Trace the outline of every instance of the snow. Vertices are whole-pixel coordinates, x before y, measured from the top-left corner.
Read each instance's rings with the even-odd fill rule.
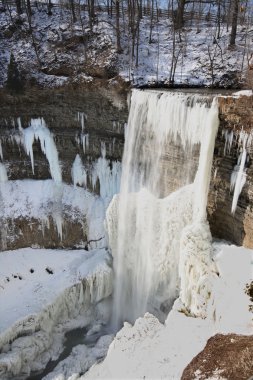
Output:
[[[105,216],[105,204],[101,198],[80,187],[76,187],[62,183],[57,183],[53,180],[17,180],[13,181],[2,182],[0,188],[2,204],[0,215],[3,220],[10,219],[24,218],[28,219],[35,218],[41,222],[41,229],[49,223],[49,217],[52,216],[56,223],[64,222],[65,217],[75,221],[79,221],[86,229],[87,236],[90,249],[105,247],[105,234],[103,225],[103,221]],[[58,232],[62,227],[58,225]]]
[[[27,34],[28,24],[24,15],[20,16],[23,22],[17,30],[4,39],[0,53],[2,62],[1,73],[1,85],[5,83],[10,53],[12,51],[21,71],[28,77],[35,78],[38,83],[50,87],[59,86],[69,83],[91,82],[93,78],[89,75],[94,66],[101,70],[113,67],[118,59],[117,68],[121,77],[135,85],[141,85],[159,83],[169,84],[170,80],[179,85],[228,87],[232,85],[237,85],[239,76],[239,83],[245,77],[248,67],[247,57],[252,51],[252,40],[246,24],[239,22],[237,33],[236,45],[232,51],[229,47],[229,40],[231,29],[231,25],[221,24],[220,38],[217,38],[217,23],[213,21],[209,22],[202,20],[188,20],[180,33],[176,32],[176,49],[174,55],[178,57],[174,78],[170,78],[171,67],[173,60],[173,26],[170,18],[163,16],[157,20],[154,16],[151,43],[149,43],[150,27],[150,16],[144,16],[140,21],[140,26],[138,56],[138,65],[136,51],[131,55],[131,36],[124,24],[127,20],[121,20],[121,44],[123,51],[121,55],[116,54],[116,34],[113,26],[115,21],[108,16],[107,12],[97,12],[98,23],[94,25],[92,38],[88,41],[85,54],[81,38],[90,34],[87,13],[82,10],[75,24],[72,23],[70,11],[62,7],[54,7],[52,16],[48,17],[46,7],[33,8],[32,24],[36,40],[39,46],[39,55],[44,73],[40,70],[31,40]],[[0,16],[0,31],[5,32],[9,27],[11,21],[8,12],[2,12]],[[202,6],[201,12],[216,15],[216,7],[211,4]],[[74,49],[62,49],[62,43],[68,44],[72,37],[77,37]],[[17,16],[15,11],[11,6],[10,10],[14,23]],[[86,61],[91,69],[85,72]]]
[[[62,347],[63,333],[77,325],[84,326],[93,322],[99,317],[99,310],[94,309],[96,304],[109,296],[112,291],[112,271],[107,263],[109,258],[106,250],[89,251],[79,250],[73,251],[49,250],[25,248],[20,250],[2,252],[0,256],[1,279],[0,286],[0,345],[2,349],[0,356],[0,370],[1,380],[9,376],[24,373],[29,374],[30,370],[42,369],[51,356],[57,357]],[[93,283],[97,283],[94,289]]]
[[[178,298],[175,302],[173,308],[169,314],[164,325],[159,322],[153,315],[146,313],[143,317],[136,320],[134,326],[126,322],[123,327],[118,333],[110,346],[104,362],[94,366],[83,376],[77,379],[155,379],[180,379],[183,371],[186,366],[205,346],[207,339],[217,333],[225,333],[252,334],[252,317],[248,307],[250,302],[244,291],[246,283],[250,281],[253,268],[252,256],[253,250],[232,246],[225,243],[214,243],[213,248],[215,252],[215,262],[221,277],[215,277],[213,305],[212,313],[205,319],[189,317],[185,311],[184,306]]]
[[[251,283],[253,270],[253,250],[226,244],[227,243],[214,243],[215,256],[214,257],[219,273],[220,277],[216,279],[213,285],[215,317],[215,324],[218,331],[225,333],[234,332],[240,334],[252,334],[253,328],[252,314],[249,309],[250,301],[249,297],[245,292],[245,285]]]
[[[233,94],[233,95],[240,96],[251,96],[253,95],[253,91],[251,90],[242,90],[238,91],[234,93]]]

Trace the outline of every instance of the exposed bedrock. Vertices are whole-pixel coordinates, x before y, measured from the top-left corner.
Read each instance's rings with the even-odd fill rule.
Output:
[[[180,380],[192,380],[197,378],[201,380],[213,378],[221,378],[233,380],[236,379],[247,380],[252,378],[253,368],[253,337],[249,336],[232,334],[226,335],[217,334],[209,339],[203,351],[200,352],[188,365],[185,369]]]
[[[44,118],[47,128],[52,132],[57,149],[62,170],[63,182],[72,183],[71,174],[71,168],[77,154],[79,154],[84,163],[88,163],[101,156],[101,142],[105,143],[107,158],[113,160],[121,159],[124,141],[123,142],[124,126],[127,120],[127,112],[126,97],[111,91],[102,88],[97,90],[81,89],[77,91],[73,89],[58,90],[34,90],[20,97],[13,97],[1,95],[0,128],[0,137],[2,144],[3,160],[7,168],[8,179],[21,179],[25,178],[42,179],[51,178],[47,159],[42,153],[39,142],[35,141],[33,145],[35,164],[33,175],[30,159],[24,148],[13,136],[19,135],[17,119],[20,118],[22,128],[27,128],[32,118]],[[84,142],[85,136],[89,135]]]
[[[1,94],[0,127],[0,154],[2,158],[1,171],[5,167],[9,181],[24,180],[30,179],[41,180],[51,179],[53,167],[58,165],[62,178],[63,183],[72,185],[71,193],[65,190],[65,201],[60,194],[53,206],[53,196],[49,195],[51,190],[45,187],[36,195],[41,198],[40,212],[32,210],[28,213],[17,210],[10,215],[1,213],[1,231],[2,249],[13,249],[28,246],[55,247],[84,247],[89,248],[99,246],[96,241],[101,242],[104,247],[104,234],[96,231],[88,236],[90,226],[90,232],[94,230],[94,220],[100,218],[101,227],[103,223],[99,202],[95,202],[96,195],[100,195],[108,200],[113,194],[115,182],[119,182],[120,170],[120,163],[123,150],[124,138],[124,127],[127,120],[127,105],[126,96],[112,90],[108,90],[103,87],[95,90],[85,88],[76,90],[70,88],[63,90],[44,90],[34,89],[30,92],[17,97]],[[83,203],[80,197],[80,185],[94,194],[93,199],[84,202],[91,204],[88,214],[97,214],[99,209],[99,213],[89,224]],[[36,136],[36,131],[37,126],[46,139],[49,133],[49,143],[53,143],[58,154],[57,163],[54,157],[50,157],[50,152],[43,153],[43,146],[47,140],[40,141]],[[31,131],[35,135],[32,145],[33,161],[29,150],[29,136],[24,137],[27,129],[31,123],[31,119],[44,119]],[[24,195],[25,202],[32,208],[33,203],[30,198],[36,191],[35,182],[27,183]],[[0,203],[11,205],[5,191],[5,196],[0,196]],[[62,226],[57,225],[55,212],[59,214],[62,219]],[[77,165],[73,176],[73,167],[74,161]],[[43,218],[39,220],[38,215],[43,213]],[[78,197],[71,201],[71,195]],[[75,184],[79,190],[72,189]],[[10,194],[9,198],[13,198],[15,194]],[[43,126],[45,121],[46,131]],[[49,211],[42,210],[46,207]]]
[[[210,185],[208,205],[208,218],[210,223],[212,235],[215,237],[228,240],[238,245],[242,245],[249,248],[253,248],[253,168],[252,164],[253,152],[253,145],[251,135],[253,132],[253,96],[243,96],[239,97],[233,97],[219,98],[220,118],[220,126],[216,140],[212,171],[212,176]],[[243,141],[240,142],[240,133],[243,131],[247,132],[249,137],[247,143],[246,149],[247,153],[244,171],[246,181],[239,196],[237,205],[234,215],[231,211],[234,191],[230,190],[231,182],[231,176],[237,164],[243,149]],[[226,129],[230,138],[226,138],[225,133]]]

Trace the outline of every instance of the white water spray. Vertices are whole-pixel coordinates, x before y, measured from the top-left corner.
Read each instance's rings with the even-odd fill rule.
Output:
[[[114,322],[117,326],[124,320],[133,321],[148,310],[160,316],[160,304],[165,301],[170,304],[179,291],[179,279],[178,266],[180,257],[180,241],[183,229],[194,222],[204,222],[206,217],[206,205],[215,136],[218,124],[217,107],[215,103],[209,109],[199,96],[192,96],[175,93],[151,91],[144,92],[135,90],[132,94],[131,105],[124,152],[120,194],[114,198],[107,212],[107,227],[110,246],[114,257],[115,280],[114,309]],[[162,161],[171,159],[173,165],[181,155],[180,150],[185,158],[184,162],[180,163],[179,170],[169,181],[175,180],[177,186],[165,190],[166,198],[158,199],[162,195],[160,190],[163,179]],[[197,175],[192,185],[187,185],[194,176],[194,164],[197,145],[203,141]],[[180,278],[189,269],[184,263],[189,259],[181,261]],[[183,250],[188,253],[188,246]]]

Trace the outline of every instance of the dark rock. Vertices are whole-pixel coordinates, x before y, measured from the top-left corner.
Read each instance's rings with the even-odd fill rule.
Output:
[[[220,378],[230,380],[250,380],[253,374],[253,336],[248,336],[232,334],[226,335],[217,334],[209,339],[203,351],[200,352],[188,365],[183,372],[181,380],[195,380],[193,379],[203,380],[213,378]]]
[[[238,245],[242,245],[249,248],[253,248],[253,184],[253,168],[252,163],[253,153],[253,149],[252,145],[248,147],[248,157],[246,173],[247,173],[246,183],[243,188],[239,198],[236,210],[234,216],[231,212],[233,193],[230,189],[230,179],[233,169],[237,162],[240,151],[236,137],[234,137],[230,153],[224,154],[225,142],[225,138],[222,133],[223,130],[233,131],[235,135],[241,132],[242,128],[246,132],[252,131],[253,125],[253,97],[243,96],[238,98],[232,97],[219,97],[219,109],[220,125],[216,141],[213,161],[212,172],[208,201],[208,217],[213,237],[228,240]]]

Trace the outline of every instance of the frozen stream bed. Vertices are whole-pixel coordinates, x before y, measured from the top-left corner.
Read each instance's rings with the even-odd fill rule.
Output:
[[[56,360],[63,348],[64,333],[79,327],[83,328],[87,326],[88,334],[93,334],[101,329],[102,325],[108,321],[110,313],[109,301],[105,300],[112,294],[112,270],[110,266],[110,258],[105,249],[91,251],[79,250],[70,251],[37,249],[26,248],[14,251],[1,252],[0,259],[0,345],[1,350],[0,359],[0,379],[26,378],[31,371],[36,372],[44,368],[49,360]],[[112,338],[107,335],[97,342],[96,346],[98,351],[107,348]],[[86,351],[86,357],[89,350],[87,346],[77,346]],[[98,352],[98,357],[103,356],[103,352]],[[95,361],[90,358],[89,364]]]

